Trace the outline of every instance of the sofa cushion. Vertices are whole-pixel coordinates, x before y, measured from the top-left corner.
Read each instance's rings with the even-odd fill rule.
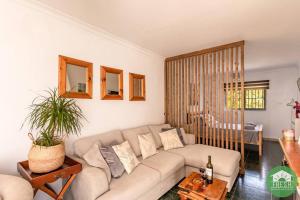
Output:
[[[169,150],[169,153],[170,152],[183,156],[185,160],[185,164],[189,166],[200,168],[201,167],[205,167],[208,161],[208,155],[211,155],[212,159],[212,163],[214,168],[214,172],[221,175],[226,176],[231,176],[234,172],[237,166],[239,166],[239,162],[241,157],[239,152],[231,150],[216,147],[205,145],[200,144],[196,144],[194,145],[187,145],[183,148]]]
[[[162,143],[160,138],[159,133],[161,133],[163,128],[170,128],[172,127],[168,124],[161,124],[159,125],[150,125],[148,126],[151,131],[153,135],[155,140],[156,146],[158,148],[162,146]]]
[[[123,165],[127,173],[130,174],[140,163],[137,158],[129,144],[128,141],[126,141],[123,143],[118,145],[112,146],[113,149],[119,158]]]
[[[138,199],[138,198],[146,193],[154,187],[160,182],[160,173],[157,171],[151,168],[141,164],[137,166],[135,170],[130,174],[124,173],[121,178],[116,179],[112,179],[110,187],[110,190],[98,198],[96,199],[99,200],[107,200]]]
[[[107,164],[107,163],[100,152],[99,145],[100,144],[96,143],[88,150],[88,152],[83,155],[83,159],[91,166],[99,168],[104,170],[108,179],[108,182],[112,181],[111,180],[111,172],[109,167]]]
[[[121,176],[124,173],[125,169],[123,165],[118,156],[114,150],[112,146],[117,144],[118,143],[114,142],[110,145],[104,146],[104,145],[99,148],[101,154],[105,160],[105,161],[109,167],[111,174],[112,177],[117,178]]]
[[[184,141],[184,145],[190,144],[190,142],[188,136],[189,135],[185,132],[184,128],[180,128],[181,134]],[[191,136],[196,137],[192,134],[188,134],[190,135],[193,135]]]
[[[153,137],[154,136],[150,133],[143,135],[138,135],[139,144],[141,151],[141,152],[143,159],[145,159],[157,153],[156,146]]]
[[[186,136],[184,129],[182,128],[162,128],[162,132],[164,132],[168,131],[172,129],[176,129],[176,131],[179,137],[182,144],[185,145],[186,144],[184,138],[185,134]]]
[[[74,144],[74,152],[78,157],[82,158],[83,155],[91,148],[93,144],[100,141],[101,144],[104,145],[108,145],[114,141],[115,141],[119,143],[125,142],[123,138],[120,130],[116,130],[112,131],[95,135],[81,138],[75,141]]]
[[[164,148],[164,150],[169,150],[171,149],[184,147],[184,146],[180,140],[180,139],[177,133],[176,129],[173,129],[160,133],[159,134],[161,138],[162,143]]]
[[[141,126],[143,127],[139,127],[123,130],[122,131],[124,139],[128,141],[134,152],[136,156],[140,156],[141,155],[141,151],[139,146],[138,135],[143,135],[151,132],[147,126]]]
[[[148,158],[142,161],[142,164],[152,168],[160,172],[161,176],[161,180],[163,180],[167,178],[172,174],[179,170],[180,168],[184,167],[184,158],[181,156],[165,151],[160,151],[159,153]]]

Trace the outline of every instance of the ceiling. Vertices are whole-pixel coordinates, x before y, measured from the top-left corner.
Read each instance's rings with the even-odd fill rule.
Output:
[[[241,40],[246,40],[246,51],[245,62],[246,69],[250,69],[285,66],[299,64],[300,60],[300,0],[294,0],[194,0],[37,0],[90,24],[103,29],[117,36],[143,47],[151,50],[165,57],[167,57]]]

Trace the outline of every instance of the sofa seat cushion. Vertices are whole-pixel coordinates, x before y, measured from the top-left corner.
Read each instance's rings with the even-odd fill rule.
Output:
[[[208,161],[208,156],[211,155],[212,159],[212,163],[214,168],[214,172],[221,175],[226,176],[231,176],[239,165],[239,162],[241,157],[239,152],[231,150],[216,147],[205,145],[199,144],[196,144],[192,145],[187,145],[183,148],[169,150],[169,152],[175,153],[175,154],[183,156],[185,160],[185,164],[189,166],[196,167],[196,168],[205,167]]]
[[[181,156],[165,151],[160,151],[159,153],[152,156],[144,160],[142,160],[142,164],[154,169],[160,172],[161,178],[161,180],[165,180],[167,178],[172,174],[173,174],[181,168],[185,167],[184,166],[184,158]]]
[[[132,199],[136,199],[146,193],[154,187],[160,182],[160,173],[157,171],[151,168],[141,164],[137,166],[131,174],[124,173],[120,178],[115,179],[113,178],[110,185],[110,190],[102,195],[96,200],[111,200]]]

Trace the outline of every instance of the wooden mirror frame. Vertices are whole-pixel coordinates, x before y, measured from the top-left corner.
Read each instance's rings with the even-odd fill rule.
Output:
[[[101,80],[101,99],[104,100],[123,100],[123,70],[109,67],[104,66],[100,66],[101,68],[100,72]],[[106,89],[106,84],[107,86],[106,79],[106,73],[111,73],[120,75],[119,76],[119,95],[111,95],[107,94]]]
[[[59,56],[59,79],[58,88],[59,94],[61,97],[70,98],[78,98],[91,99],[92,97],[93,81],[92,76],[93,78],[93,64],[89,62],[84,61],[60,55]],[[67,64],[70,64],[85,68],[87,69],[87,74],[86,72],[87,80],[87,91],[86,93],[74,92],[68,92],[66,89],[66,84],[67,68]]]
[[[129,100],[132,101],[145,101],[146,97],[145,84],[145,75],[130,73],[129,74]],[[141,79],[142,81],[142,96],[134,96],[134,79]]]

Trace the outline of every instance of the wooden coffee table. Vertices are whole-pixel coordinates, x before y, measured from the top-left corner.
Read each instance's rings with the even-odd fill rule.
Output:
[[[189,175],[189,176],[184,179],[179,185],[180,190],[178,192],[179,195],[181,200],[189,200],[187,199],[196,200],[225,200],[226,198],[227,190],[226,186],[228,182],[215,178],[214,177],[213,183],[208,185],[204,188],[200,187],[200,188],[195,187],[195,183],[197,183],[202,180],[199,173],[193,172]]]
[[[17,166],[18,170],[22,177],[29,181],[34,189],[34,193],[35,195],[38,190],[40,190],[46,193],[54,199],[57,200],[62,200],[64,195],[64,194],[75,178],[78,173],[82,170],[82,165],[76,161],[66,156],[64,162],[64,164],[59,168],[55,170],[48,173],[42,173],[40,174],[34,173],[30,171],[28,161],[23,161],[18,163]],[[66,182],[59,193],[56,193],[49,184],[59,179],[59,178],[66,179],[68,180]]]

